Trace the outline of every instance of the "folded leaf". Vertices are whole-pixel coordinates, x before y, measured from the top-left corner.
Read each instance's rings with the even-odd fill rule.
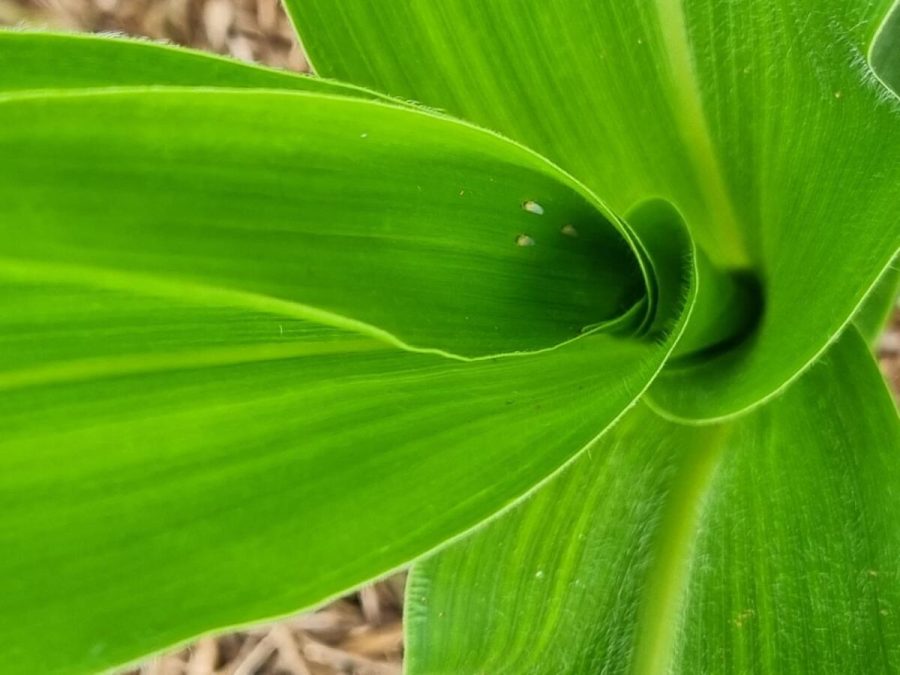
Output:
[[[0,104],[0,184],[2,257],[30,263],[77,267],[76,275],[127,271],[169,284],[200,284],[305,306],[295,310],[346,328],[351,321],[416,347],[437,349],[468,357],[548,348],[579,335],[584,326],[618,317],[644,297],[644,275],[623,228],[592,196],[548,162],[513,143],[447,118],[363,101],[298,93],[180,91],[18,96]],[[541,205],[542,216],[522,207],[528,202]],[[577,228],[578,238],[562,233],[566,225]]]
[[[808,0],[801,2],[650,2],[478,2],[471,0],[336,3],[329,0],[286,0],[317,72],[422,102],[506,134],[552,159],[600,194],[618,214],[649,197],[668,199],[682,212],[701,248],[720,266],[750,269],[762,280],[765,304],[755,335],[738,352],[698,368],[672,370],[654,389],[654,403],[676,417],[711,419],[731,415],[765,400],[808,366],[848,322],[900,245],[900,230],[896,226],[896,186],[900,178],[900,105],[871,69],[864,56],[891,3]],[[887,73],[892,32],[887,28],[874,55],[881,73]]]
[[[508,505],[571,459],[629,407],[657,373],[681,332],[696,291],[692,245],[677,218],[662,241],[634,255],[627,232],[590,194],[552,165],[511,142],[452,120],[383,104],[307,94],[154,90],[9,96],[0,103],[0,517],[0,627],[5,667],[14,672],[84,672],[110,667],[204,632],[296,611],[401,566]],[[636,311],[653,311],[654,322],[643,341],[581,331],[585,325],[628,321]],[[668,290],[668,301],[648,303],[642,266],[666,259],[646,279]]]
[[[705,673],[787,672],[854,673],[892,672],[900,666],[900,548],[900,425],[890,397],[861,337],[852,329],[784,395],[739,420],[704,427],[684,426],[662,420],[644,406],[635,409],[584,455],[530,498],[471,535],[414,567],[407,599],[408,672],[412,673]]]

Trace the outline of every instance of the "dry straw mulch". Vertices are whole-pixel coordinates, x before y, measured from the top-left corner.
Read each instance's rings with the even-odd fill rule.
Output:
[[[898,298],[891,322],[879,341],[877,352],[881,369],[891,386],[896,398],[900,398],[900,298]]]
[[[401,612],[403,588],[403,576],[398,576],[366,588],[352,596],[335,602],[316,612],[305,614],[270,625],[226,635],[201,639],[185,649],[150,660],[139,669],[128,671],[128,675],[331,675],[339,673],[349,675],[397,675],[401,674],[402,641]]]
[[[147,37],[232,56],[241,59],[304,72],[308,67],[286,15],[276,0],[0,0],[0,23],[34,26],[56,29],[95,32],[115,32]]]

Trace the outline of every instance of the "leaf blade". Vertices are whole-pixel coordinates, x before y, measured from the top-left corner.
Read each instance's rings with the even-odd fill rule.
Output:
[[[82,34],[68,34],[0,29],[0,96],[29,91],[148,86],[154,85],[302,90],[326,94],[353,96],[374,100],[389,100],[385,96],[354,86],[255,65],[208,53],[145,40]]]
[[[134,91],[13,97],[2,104],[4,123],[0,144],[11,160],[4,164],[2,196],[7,202],[2,235],[7,258],[123,271],[253,292],[355,319],[394,334],[406,344],[469,356],[547,348],[579,335],[583,325],[614,318],[629,309],[643,294],[642,272],[621,223],[554,166],[506,140],[446,118],[358,100],[301,93],[258,92]],[[65,216],[100,213],[84,228],[72,227]],[[521,207],[529,199],[541,199],[547,215],[535,216]],[[575,240],[560,232],[566,223],[576,223],[582,235]],[[537,245],[517,247],[517,236],[524,231]],[[255,162],[256,175],[249,177],[243,163]],[[200,114],[212,115],[220,124],[209,125]],[[290,142],[276,140],[290,129]],[[173,138],[172,125],[185,130]],[[292,183],[302,175],[302,190]]]
[[[900,582],[893,562],[900,547],[900,532],[895,524],[900,436],[895,409],[862,338],[850,330],[827,356],[780,398],[739,420],[697,428],[663,421],[646,408],[637,408],[583,457],[534,496],[464,540],[415,565],[409,595],[408,660],[410,672],[588,672],[604,668],[612,672],[725,672],[815,670],[819,672],[871,672],[872,668],[891,669],[900,657],[896,647],[900,624],[894,608],[900,596]],[[848,403],[860,399],[871,403],[863,410]]]
[[[0,144],[5,158],[0,191],[0,426],[0,549],[15,552],[0,559],[3,588],[0,631],[14,646],[5,661],[14,671],[81,672],[106,668],[206,631],[297,611],[403,564],[509,504],[566,462],[631,405],[657,373],[683,327],[684,306],[677,302],[651,342],[582,333],[538,301],[528,331],[506,330],[492,308],[506,291],[529,279],[591,303],[608,289],[544,266],[556,256],[584,255],[559,232],[560,222],[545,223],[534,247],[516,247],[515,231],[538,217],[522,209],[520,190],[541,188],[546,220],[573,208],[591,218],[579,224],[579,242],[617,242],[584,258],[583,270],[629,246],[623,234],[573,181],[541,159],[484,132],[423,113],[351,100],[299,94],[137,90],[11,97],[0,103]],[[324,220],[330,234],[371,232],[373,245],[352,248],[357,265],[334,268],[313,257]],[[461,173],[452,161],[489,170],[490,186],[467,208],[464,196],[438,191]],[[682,232],[669,285],[690,306],[694,283],[690,245]],[[489,356],[503,333],[516,355],[466,359],[405,344],[460,348],[463,340]],[[389,196],[346,178],[383,173],[391,165]],[[400,280],[388,273],[405,259],[390,246],[424,245]],[[424,213],[430,229],[422,236],[377,238],[388,224],[419,234]],[[382,317],[367,316],[374,287],[402,300],[381,302]],[[288,144],[260,120],[297,132]],[[315,191],[302,181],[313,168],[321,174]],[[624,278],[643,287],[637,261]],[[445,164],[434,161],[435,147],[452,149]],[[460,278],[460,259],[482,277]],[[454,292],[434,295],[435,278]],[[347,237],[335,236],[334,263]],[[478,282],[485,295],[461,292]],[[241,177],[241,189],[217,178]],[[36,644],[50,633],[53,650]],[[20,152],[26,129],[30,153]]]

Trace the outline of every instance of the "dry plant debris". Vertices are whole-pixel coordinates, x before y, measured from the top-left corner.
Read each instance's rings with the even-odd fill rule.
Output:
[[[879,364],[884,375],[888,381],[896,397],[900,397],[900,297],[897,302],[890,324],[880,338],[877,350]]]
[[[277,0],[0,0],[0,23],[61,30],[96,32],[113,32],[146,37],[232,56],[240,59],[298,71],[307,71],[308,67],[288,19]]]
[[[404,578],[400,575],[363,589],[353,596],[336,601],[316,612],[300,615],[274,624],[216,637],[203,638],[182,650],[153,658],[139,668],[127,671],[129,675],[401,675],[402,639],[401,613]]]

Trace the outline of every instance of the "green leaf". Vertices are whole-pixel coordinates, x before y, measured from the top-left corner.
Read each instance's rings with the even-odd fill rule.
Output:
[[[869,344],[875,344],[895,308],[900,290],[900,259],[895,259],[891,266],[887,269],[866,298],[861,308],[854,317],[854,324]]]
[[[734,414],[767,399],[807,367],[848,322],[900,245],[900,230],[896,226],[896,186],[900,178],[900,103],[876,77],[864,56],[891,3],[826,0],[685,3],[674,0],[607,2],[474,2],[470,0],[335,3],[330,0],[286,0],[317,72],[429,104],[510,136],[555,161],[600,195],[619,214],[649,197],[669,199],[682,212],[702,250],[719,266],[749,268],[763,281],[764,309],[754,336],[740,350],[701,367],[675,369],[654,387],[654,403],[676,417],[712,419]],[[889,26],[878,44],[891,45]]]
[[[0,29],[0,95],[22,91],[153,85],[303,90],[326,94],[344,95],[376,100],[390,100],[385,96],[354,86],[262,67],[211,54],[144,40],[81,34],[60,34]]]
[[[584,326],[616,318],[644,297],[642,271],[617,220],[571,179],[541,158],[499,137],[446,118],[367,102],[294,93],[215,93],[183,91],[70,95],[46,98],[39,94],[7,101],[0,112],[0,150],[7,159],[0,168],[0,199],[4,213],[0,238],[5,258],[165,277],[166,281],[204,284],[304,305],[344,326],[349,319],[421,349],[437,349],[468,357],[548,348],[579,335]],[[531,213],[521,205],[529,200],[542,205],[543,215]],[[565,236],[564,225],[576,226],[579,237]],[[521,235],[534,246],[516,245]]]
[[[900,665],[900,527],[895,516],[900,508],[900,427],[894,406],[862,338],[851,328],[831,350],[781,397],[734,422],[698,427],[664,421],[643,405],[633,411],[577,461],[530,498],[471,535],[414,567],[407,599],[408,673],[582,673],[586,672],[845,673],[894,672]]]
[[[5,646],[3,667],[13,672],[82,672],[106,668],[207,631],[296,611],[406,563],[508,505],[575,456],[640,396],[671,350],[694,298],[694,263],[690,243],[676,218],[662,242],[641,250],[641,264],[655,264],[649,280],[669,294],[653,304],[655,323],[642,341],[580,331],[589,323],[619,323],[648,308],[641,267],[628,242],[631,236],[589,193],[554,166],[516,144],[453,120],[383,104],[305,93],[156,90],[13,95],[0,102],[0,465],[0,638]]]
[[[894,2],[893,7],[873,39],[869,55],[869,59],[874,73],[884,85],[892,90],[895,95],[900,96],[900,61],[897,57],[897,53],[900,48],[900,3]]]

